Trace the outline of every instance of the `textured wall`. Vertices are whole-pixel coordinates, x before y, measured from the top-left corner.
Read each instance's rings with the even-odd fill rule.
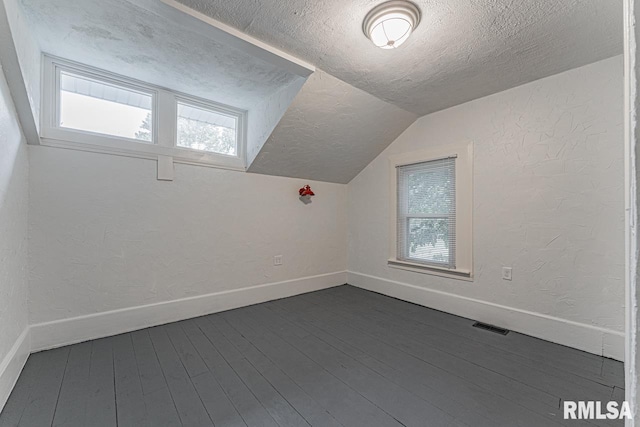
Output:
[[[163,301],[338,271],[346,271],[346,185],[310,182],[317,195],[309,206],[298,200],[297,191],[307,181],[176,164],[174,182],[156,181],[156,163],[152,161],[44,147],[30,147],[31,174],[30,235],[30,257],[33,261],[30,279],[30,310],[32,323],[36,323]],[[283,254],[284,266],[273,267],[273,255]]]
[[[624,250],[622,57],[618,56],[423,117],[408,129],[349,184],[349,270],[392,280],[619,331],[624,331]],[[474,141],[474,282],[467,282],[387,268],[389,218],[388,157],[395,154],[466,141]],[[513,266],[513,281],[501,281],[501,266]]]
[[[4,75],[0,71],[0,363],[28,324],[27,307],[27,219],[28,197],[28,159],[26,142],[23,140]]]

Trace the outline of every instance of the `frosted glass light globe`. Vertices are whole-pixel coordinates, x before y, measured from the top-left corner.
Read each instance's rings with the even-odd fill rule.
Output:
[[[363,30],[366,36],[378,47],[385,49],[390,49],[397,48],[406,41],[419,22],[420,18],[420,11],[414,4],[406,1],[401,0],[399,1],[392,1],[379,5],[368,13],[363,23]]]

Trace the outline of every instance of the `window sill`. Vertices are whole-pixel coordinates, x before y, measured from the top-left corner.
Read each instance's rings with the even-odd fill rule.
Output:
[[[171,156],[175,163],[189,164],[193,165],[240,171],[247,171],[241,158],[232,158],[228,156],[218,155],[175,147],[165,147],[154,144],[141,143],[108,138],[109,137],[96,137],[92,135],[84,135],[78,138],[86,141],[80,142],[51,135],[51,130],[41,138],[41,145],[46,146],[67,149],[145,159],[158,160],[158,155]]]
[[[423,274],[428,274],[443,277],[466,281],[473,281],[473,276],[471,272],[467,270],[442,268],[431,266],[427,266],[415,263],[408,262],[395,259],[388,259],[388,267],[410,271]]]

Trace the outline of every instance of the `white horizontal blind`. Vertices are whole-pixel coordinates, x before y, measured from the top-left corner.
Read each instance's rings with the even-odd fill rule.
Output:
[[[456,208],[455,157],[441,159],[397,167],[397,193],[398,197],[397,226],[397,258],[404,261],[455,269],[456,223]]]

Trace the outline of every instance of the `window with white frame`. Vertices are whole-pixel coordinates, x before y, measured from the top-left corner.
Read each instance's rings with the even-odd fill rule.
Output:
[[[154,101],[154,93],[88,77],[81,74],[67,71],[59,71],[58,107],[56,117],[58,127],[110,136],[152,142],[151,126],[146,132],[144,127],[151,125],[151,117]]]
[[[244,170],[245,158],[246,111],[176,92],[65,60],[44,55],[42,144],[47,145],[155,159],[159,156],[169,156],[178,162],[216,166]]]
[[[236,116],[221,112],[205,106],[183,101],[179,101],[177,105],[177,145],[181,147],[233,156],[237,154],[237,136],[238,120]]]
[[[472,196],[471,144],[459,147],[441,148],[396,156],[391,159],[391,178],[394,195],[392,210],[392,240],[390,244],[389,266],[410,269],[415,271],[467,278],[472,277],[472,226],[471,222]]]
[[[456,212],[455,199],[455,157],[446,158],[397,167],[398,213],[397,217],[398,245],[397,249],[398,259],[424,264],[452,268],[456,268],[455,248],[456,244],[455,233]]]

